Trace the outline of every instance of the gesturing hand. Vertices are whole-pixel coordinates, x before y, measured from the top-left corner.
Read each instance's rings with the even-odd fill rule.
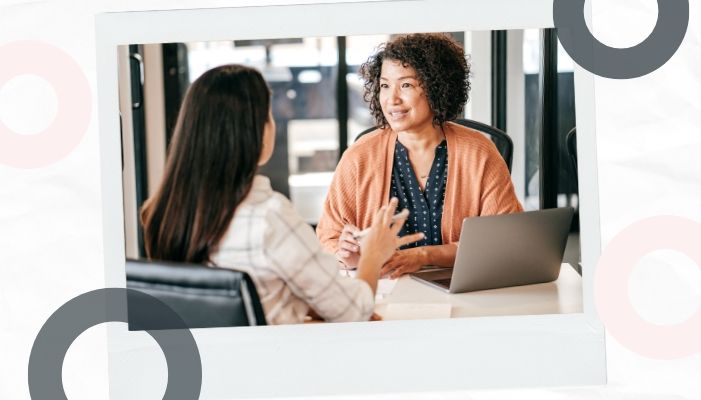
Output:
[[[374,216],[372,225],[367,235],[361,239],[361,247],[363,254],[367,254],[373,257],[382,265],[394,254],[397,248],[406,244],[411,243],[424,238],[424,234],[419,232],[401,237],[397,236],[408,215],[407,211],[393,222],[392,221],[398,202],[396,198],[392,198],[388,206],[381,208]]]

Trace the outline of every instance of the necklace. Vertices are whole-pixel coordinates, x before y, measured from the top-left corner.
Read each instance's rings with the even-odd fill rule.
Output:
[[[420,178],[421,179],[426,180],[430,174],[432,167],[432,165],[430,165],[428,170],[423,173],[419,173],[417,174]]]
[[[428,170],[423,169],[425,170],[422,172],[418,172],[417,170],[416,176],[417,176],[422,180],[423,180],[427,179],[430,174],[433,162],[432,161],[428,168]]]

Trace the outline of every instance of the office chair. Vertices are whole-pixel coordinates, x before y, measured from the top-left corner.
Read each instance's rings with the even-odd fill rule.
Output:
[[[578,192],[578,161],[577,152],[576,131],[576,127],[573,127],[566,135],[565,143],[568,156],[570,160],[570,164],[572,168],[573,173],[574,185]]]
[[[188,328],[223,327],[265,325],[267,324],[259,297],[253,281],[247,273],[241,271],[190,264],[182,264],[158,261],[126,260],[127,288],[139,290],[157,298],[165,303],[178,313]],[[169,329],[167,322],[161,321],[155,316],[141,315],[138,305],[129,301],[128,306],[129,321],[148,321],[142,329]],[[135,325],[130,322],[130,330]]]
[[[578,187],[578,166],[577,155],[576,132],[576,127],[574,127],[566,134],[566,142],[567,150],[575,175],[574,174],[575,183]]]
[[[577,154],[576,131],[576,127],[573,127],[566,135],[566,139],[565,141],[566,147],[574,174],[573,176],[575,188],[578,194],[579,189],[578,186],[578,163]],[[578,204],[575,208],[575,213],[572,224],[571,230],[574,232],[580,232],[579,213]],[[581,266],[581,255],[579,259],[571,260],[569,262],[581,276],[582,273]]]
[[[453,121],[458,124],[475,130],[487,136],[495,145],[502,157],[505,161],[509,171],[511,173],[513,154],[513,143],[510,137],[503,131],[499,129],[483,123],[468,119],[457,119]],[[378,128],[376,127],[372,127],[363,131],[356,137],[356,141],[362,136]]]

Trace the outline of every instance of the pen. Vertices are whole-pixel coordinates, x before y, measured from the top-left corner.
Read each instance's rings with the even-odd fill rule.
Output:
[[[394,215],[391,220],[393,222],[401,218],[407,217],[409,214],[409,209],[405,209],[400,212]],[[369,233],[371,228],[367,228],[363,230],[354,234],[353,233],[353,237],[356,241],[357,240],[365,236]]]

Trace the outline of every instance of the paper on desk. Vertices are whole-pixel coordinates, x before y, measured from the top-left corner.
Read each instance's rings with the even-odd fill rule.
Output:
[[[451,318],[451,304],[447,303],[389,303],[382,317],[386,320],[400,320],[423,319],[430,319]]]
[[[376,301],[379,301],[390,295],[396,285],[397,279],[379,279],[377,284],[376,293]],[[346,276],[356,278],[357,270],[348,270],[350,271],[343,270],[339,270],[339,273]]]
[[[397,279],[379,279],[378,282],[376,292],[376,296],[381,296],[383,299],[387,295],[391,294],[396,284]]]

